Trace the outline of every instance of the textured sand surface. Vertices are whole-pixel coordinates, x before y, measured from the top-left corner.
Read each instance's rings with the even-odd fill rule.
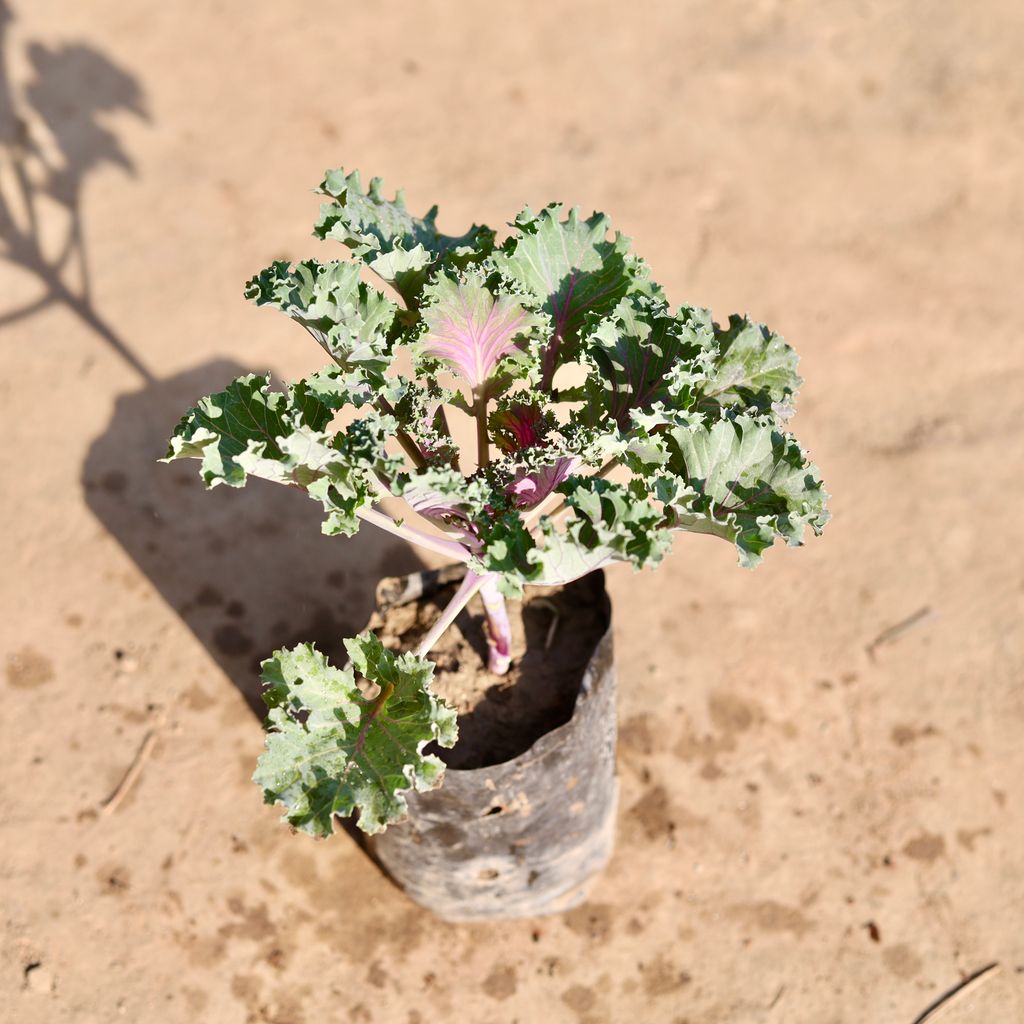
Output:
[[[943,1010],[942,1024],[1008,1024],[1024,1019],[1024,565],[1018,541],[1024,455],[1024,363],[1019,310],[1024,267],[1024,7],[1018,1],[533,3],[299,4],[12,0],[3,29],[0,190],[16,214],[0,269],[0,524],[0,693],[0,1020],[20,1024],[563,1022],[570,1024],[907,1024],[959,978],[995,960],[1001,964]],[[418,209],[439,202],[442,227],[509,221],[521,207],[559,199],[610,212],[675,300],[757,315],[798,347],[806,383],[793,427],[824,470],[836,517],[824,537],[799,551],[774,551],[753,575],[736,568],[726,544],[685,536],[658,574],[610,573],[619,661],[622,800],[617,854],[586,906],[560,918],[475,926],[440,925],[396,892],[345,834],[321,844],[288,833],[248,779],[263,740],[252,708],[255,659],[296,638],[333,642],[365,623],[376,578],[420,564],[384,535],[323,539],[314,503],[268,486],[203,494],[192,465],[156,466],[166,436],[188,403],[249,368],[296,376],[319,365],[318,350],[282,320],[241,301],[241,282],[272,258],[334,255],[308,235],[317,204],[307,190],[339,163],[382,176]],[[143,747],[147,753],[137,784],[111,814],[100,808]],[[17,201],[23,189],[36,197],[33,222]]]

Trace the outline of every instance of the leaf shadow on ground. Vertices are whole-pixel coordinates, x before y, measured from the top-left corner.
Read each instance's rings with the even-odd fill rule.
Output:
[[[20,46],[29,76],[18,88],[9,71],[8,27],[16,18],[7,0],[0,0],[0,152],[10,172],[0,182],[0,256],[23,275],[24,284],[12,291],[18,301],[0,304],[0,328],[9,327],[55,305],[70,311],[145,379],[150,375],[93,301],[90,262],[83,228],[82,199],[86,184],[93,172],[111,165],[132,176],[136,166],[112,127],[123,115],[149,121],[144,91],[136,78],[89,44],[73,42],[50,46],[34,40]]]
[[[295,490],[255,479],[242,490],[223,486],[207,491],[198,477],[198,462],[157,463],[179,418],[199,398],[246,372],[246,368],[222,358],[118,396],[108,428],[92,443],[81,471],[86,504],[172,609],[178,614],[262,720],[266,712],[259,694],[259,663],[275,649],[302,641],[313,642],[338,665],[348,661],[341,641],[364,628],[372,611],[375,586],[382,576],[415,571],[423,567],[410,549],[381,532],[365,527],[356,538],[326,537],[320,531],[320,506]]]

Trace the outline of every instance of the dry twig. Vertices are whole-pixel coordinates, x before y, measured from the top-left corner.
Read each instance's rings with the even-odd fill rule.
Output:
[[[545,640],[544,647],[545,651],[550,650],[555,636],[560,619],[560,613],[555,603],[548,599],[544,598],[534,598],[531,602],[531,606],[539,606],[549,611],[552,617]]]
[[[966,995],[969,990],[973,990],[982,979],[993,977],[999,966],[998,962],[993,962],[970,974],[947,991],[932,1003],[914,1020],[911,1024],[922,1024],[936,1019],[938,1015],[948,1009],[954,999],[958,999]]]
[[[154,726],[144,737],[131,763],[115,789],[103,802],[100,807],[100,814],[105,817],[114,813],[137,782],[140,776],[145,763],[151,755],[164,722],[164,714],[161,713],[157,722]]]
[[[890,642],[903,633],[931,616],[933,610],[928,606],[924,606],[906,618],[882,631],[866,646],[865,650],[871,660],[875,660],[875,652],[877,648]]]

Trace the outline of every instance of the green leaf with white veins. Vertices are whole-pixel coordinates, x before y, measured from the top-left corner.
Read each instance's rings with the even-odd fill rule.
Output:
[[[550,585],[566,582],[612,561],[628,561],[637,569],[658,564],[671,546],[671,532],[663,526],[663,514],[649,501],[643,481],[635,480],[627,484],[614,483],[600,478],[573,476],[560,489],[575,514],[566,522],[564,532],[558,532],[551,520],[544,518],[541,522],[543,540],[529,555],[529,561],[539,567],[539,575],[530,579],[530,583]]]
[[[390,349],[388,339],[398,308],[396,304],[360,280],[358,264],[337,261],[321,264],[313,259],[292,265],[279,260],[249,280],[244,295],[258,305],[271,305],[307,328],[344,370],[358,369],[376,379],[381,377],[388,366]]]
[[[325,389],[315,393],[301,380],[286,393],[270,390],[269,375],[248,375],[233,382],[225,391],[204,398],[183,419],[172,437],[166,461],[189,457],[202,459],[201,476],[209,488],[222,483],[235,487],[245,486],[249,475],[300,487],[323,504],[327,515],[324,532],[352,534],[358,529],[357,510],[370,506],[379,496],[376,475],[397,472],[403,460],[387,453],[384,446],[396,427],[392,418],[371,413],[334,435],[323,430],[332,417],[335,406],[325,399],[344,403],[348,393],[340,386],[333,394]]]
[[[412,654],[395,655],[370,633],[344,641],[352,663],[344,669],[335,668],[310,643],[279,651],[263,663],[264,700],[269,707],[267,745],[252,779],[263,789],[266,803],[283,803],[287,822],[298,830],[323,838],[334,833],[334,817],[359,813],[357,825],[366,833],[376,833],[405,816],[408,808],[403,794],[412,788],[423,792],[439,785],[445,768],[441,759],[422,751],[433,740],[443,747],[452,747],[457,739],[456,711],[430,693],[433,664]],[[364,697],[356,683],[356,672],[380,688],[377,697]]]
[[[420,293],[429,271],[442,264],[460,268],[483,259],[493,248],[494,233],[491,229],[475,225],[462,236],[446,236],[436,229],[437,206],[432,207],[423,218],[413,216],[406,208],[404,194],[400,189],[392,199],[385,198],[380,178],[371,179],[368,192],[363,192],[359,172],[346,174],[342,168],[328,172],[317,191],[334,201],[323,205],[313,232],[318,238],[340,240],[376,274],[394,287],[411,308],[418,306]]]
[[[798,355],[782,338],[763,325],[737,315],[731,315],[728,329],[715,328],[718,354],[698,408],[709,411],[717,406],[738,407],[764,412],[774,411],[783,421],[792,413],[791,400],[803,382],[797,373]]]
[[[223,483],[235,487],[245,486],[246,472],[236,459],[254,443],[264,444],[270,457],[279,459],[282,455],[276,439],[292,433],[298,426],[320,431],[330,420],[332,412],[328,405],[309,393],[301,383],[287,393],[270,390],[270,375],[249,374],[236,379],[223,391],[203,398],[183,417],[171,438],[165,462],[183,458],[198,458],[202,459],[201,476],[208,487]]]
[[[342,534],[350,536],[359,530],[358,510],[371,507],[381,496],[377,475],[384,477],[401,469],[404,463],[400,457],[386,454],[385,442],[393,432],[394,420],[390,417],[370,415],[351,423],[345,430],[333,435],[299,428],[292,433],[276,440],[280,454],[267,455],[268,445],[256,443],[236,458],[247,474],[274,481],[299,486],[323,505],[326,515],[322,530],[327,535]]]
[[[493,263],[505,278],[538,298],[553,320],[554,334],[545,354],[544,381],[549,386],[559,365],[574,358],[581,328],[587,317],[601,317],[611,312],[622,297],[633,291],[657,292],[657,287],[648,281],[646,264],[629,252],[629,240],[620,234],[609,240],[610,221],[605,215],[596,213],[585,220],[580,219],[578,209],[572,208],[564,221],[559,220],[562,204],[551,204],[538,215],[527,209],[512,222],[519,234],[510,238],[493,258]]]
[[[751,569],[761,561],[763,551],[779,538],[793,546],[801,544],[808,525],[818,535],[830,518],[826,508],[827,496],[818,472],[793,437],[779,431],[771,418],[742,415],[708,424],[699,416],[678,415],[667,432],[668,472],[653,478],[654,496],[664,503],[672,526],[692,532],[714,534],[735,543],[741,565]]]
[[[685,307],[674,314],[664,301],[643,295],[630,295],[621,301],[610,316],[600,321],[586,336],[581,347],[581,361],[593,367],[579,395],[588,403],[581,414],[585,422],[597,424],[606,416],[623,431],[629,430],[630,414],[635,410],[645,410],[660,402],[688,407],[693,393],[707,381],[707,370],[714,353],[714,338],[708,313]],[[571,401],[576,394],[567,393],[561,397]]]

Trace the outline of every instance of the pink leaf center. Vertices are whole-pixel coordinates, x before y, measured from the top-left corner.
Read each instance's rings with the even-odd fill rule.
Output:
[[[501,359],[518,348],[517,338],[533,327],[534,317],[512,296],[502,295],[496,300],[484,285],[472,281],[460,283],[444,278],[433,287],[434,301],[424,308],[423,317],[428,329],[421,342],[423,352],[446,363],[475,390],[487,381]]]

